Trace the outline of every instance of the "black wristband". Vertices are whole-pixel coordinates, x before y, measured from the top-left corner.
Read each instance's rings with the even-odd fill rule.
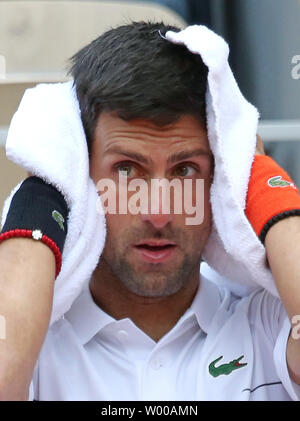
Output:
[[[24,181],[13,197],[8,211],[6,220],[1,231],[3,233],[16,229],[39,230],[55,242],[62,254],[67,232],[67,219],[69,211],[67,204],[63,196],[57,189],[40,178],[35,176],[31,176]]]

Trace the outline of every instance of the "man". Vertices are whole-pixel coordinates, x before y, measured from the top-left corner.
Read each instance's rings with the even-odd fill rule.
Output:
[[[186,224],[186,212],[175,214],[173,198],[170,213],[163,211],[164,198],[159,195],[150,198],[157,204],[158,213],[110,213],[106,214],[107,236],[104,250],[88,286],[75,301],[70,310],[47,331],[51,309],[55,271],[54,250],[57,264],[64,243],[54,229],[49,231],[58,247],[48,241],[49,248],[31,239],[10,238],[0,244],[2,312],[8,316],[11,332],[1,351],[2,365],[0,375],[2,399],[27,399],[30,380],[34,371],[30,397],[39,400],[260,400],[289,400],[298,392],[300,344],[289,332],[288,318],[300,313],[299,299],[300,287],[297,275],[297,243],[300,233],[298,217],[288,218],[269,226],[265,241],[270,266],[283,302],[260,289],[241,300],[199,275],[202,252],[210,234],[212,219],[209,196],[214,164],[208,141],[205,120],[205,100],[207,69],[199,56],[191,54],[183,47],[166,42],[161,35],[171,28],[156,24],[134,23],[108,31],[73,57],[72,69],[90,154],[90,175],[96,185],[100,179],[111,179],[118,187],[124,174],[130,180],[144,180],[149,187],[153,179],[178,180],[185,191],[185,180],[192,180],[191,197],[196,197],[196,180],[204,179],[204,218],[201,224],[190,226]],[[39,180],[29,180],[24,186],[35,199],[35,188],[46,203],[47,189]],[[9,217],[3,231],[16,233],[17,207],[22,205],[22,199],[16,194],[14,217]],[[66,219],[66,209],[58,194],[51,190],[52,198],[60,206],[59,213]],[[18,319],[22,320],[22,331],[15,326]]]

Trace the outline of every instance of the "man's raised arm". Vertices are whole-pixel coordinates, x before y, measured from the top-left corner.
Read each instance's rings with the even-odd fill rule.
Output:
[[[63,196],[52,185],[48,184],[38,177],[31,176],[24,181],[12,198],[5,222],[0,235],[0,400],[27,400],[31,381],[35,364],[49,325],[53,300],[54,282],[60,271],[62,262],[61,257],[67,232],[67,218],[69,209]]]
[[[247,198],[246,214],[255,231],[265,245],[268,263],[283,304],[287,312],[292,325],[287,348],[287,361],[291,378],[295,383],[300,384],[300,339],[298,334],[295,335],[295,321],[300,321],[300,196],[297,188],[287,173],[270,158],[264,155],[263,142],[258,138],[255,159],[252,168]]]
[[[55,274],[55,259],[51,250],[43,243],[27,238],[12,238],[0,244],[0,305],[1,327],[0,352],[0,400],[27,400],[30,383],[37,358],[48,327],[51,312]]]
[[[300,321],[300,216],[293,216],[278,222],[267,232],[265,243],[268,260],[278,291],[293,326],[289,337],[287,349],[287,361],[291,378],[295,383],[300,384],[300,340],[299,335],[294,333],[295,329],[295,320]]]

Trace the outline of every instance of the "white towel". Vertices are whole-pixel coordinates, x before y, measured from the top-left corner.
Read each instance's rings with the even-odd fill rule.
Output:
[[[98,262],[104,245],[106,232],[105,223],[105,216],[98,213],[96,207],[98,196],[95,186],[89,175],[89,165],[88,152],[77,99],[71,82],[55,84],[42,84],[26,91],[20,105],[11,122],[6,143],[6,153],[7,157],[28,171],[55,185],[64,196],[70,208],[68,220],[68,231],[62,257],[63,261],[61,272],[55,282],[53,308],[51,318],[51,324],[65,313],[79,294],[84,285],[89,279]],[[2,217],[3,226],[12,197],[20,183],[13,190],[5,202]]]
[[[255,149],[258,118],[258,112],[241,94],[228,63],[229,48],[223,39],[204,26],[191,26],[177,33],[170,31],[166,33],[166,42],[184,44],[192,52],[200,55],[208,68],[207,111],[208,132],[209,142],[215,158],[215,170],[213,183],[211,189],[211,201],[213,217],[213,228],[205,249],[204,258],[208,264],[201,267],[201,271],[214,282],[225,284],[237,295],[244,295],[260,285],[274,294],[278,295],[271,273],[265,263],[265,251],[244,214],[245,202],[250,171]],[[57,84],[42,84],[26,91],[18,110],[12,120],[6,144],[7,157],[30,172],[55,185],[64,195],[70,207],[67,237],[63,254],[63,263],[61,272],[55,283],[54,297],[51,324],[67,311],[90,277],[98,262],[104,245],[106,232],[105,217],[97,212],[96,205],[98,198],[95,185],[89,176],[88,153],[76,95],[71,82]],[[6,200],[2,215],[2,225],[4,224],[11,199],[19,184]]]
[[[214,225],[204,253],[204,259],[217,273],[206,267],[203,268],[208,277],[225,284],[238,295],[243,295],[260,285],[275,295],[279,296],[271,272],[267,267],[265,249],[257,237],[244,213],[248,182],[255,151],[258,122],[259,115],[257,110],[244,98],[239,89],[228,63],[229,48],[225,41],[219,36],[204,26],[189,26],[179,33],[170,31],[165,35],[168,40],[177,44],[183,44],[193,53],[201,55],[203,61],[209,69],[208,78],[208,88],[206,97],[208,134],[210,144],[215,160],[215,170],[213,183],[211,189],[211,202]]]

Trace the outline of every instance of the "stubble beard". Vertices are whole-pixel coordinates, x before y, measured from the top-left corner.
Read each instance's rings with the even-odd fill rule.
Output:
[[[149,272],[137,272],[127,260],[125,255],[117,256],[115,254],[109,258],[105,256],[101,256],[110,269],[112,273],[125,288],[134,294],[145,297],[166,297],[176,293],[185,286],[187,286],[194,276],[199,276],[201,256],[191,256],[185,254],[181,264],[178,269],[170,270],[166,273],[163,268],[160,269],[157,264],[153,270],[149,269]]]

